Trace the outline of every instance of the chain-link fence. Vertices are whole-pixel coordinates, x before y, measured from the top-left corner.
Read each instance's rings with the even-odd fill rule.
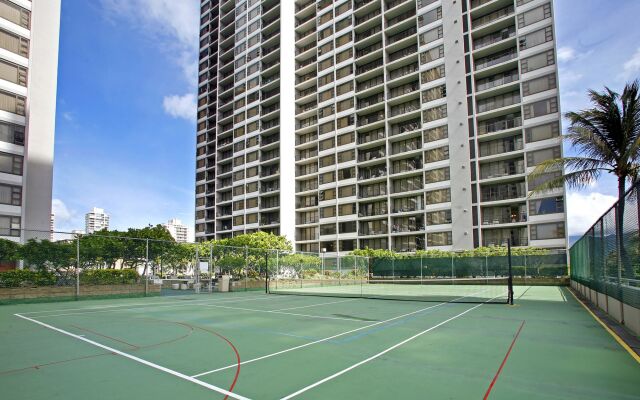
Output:
[[[622,202],[617,202],[570,248],[571,279],[596,291],[605,294],[640,309],[640,242],[639,238],[640,224],[640,185],[637,184],[627,192]]]
[[[389,279],[444,279],[467,278],[496,278],[508,276],[509,262],[508,256],[504,255],[480,256],[472,256],[462,253],[452,253],[446,256],[439,256],[417,255],[398,258],[377,258],[371,259],[370,273],[372,278]],[[515,283],[554,283],[568,275],[566,250],[547,250],[541,254],[527,255],[512,255],[512,273]]]

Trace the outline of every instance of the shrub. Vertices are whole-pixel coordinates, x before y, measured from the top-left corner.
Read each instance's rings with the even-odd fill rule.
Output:
[[[56,277],[53,273],[45,271],[36,271],[25,269],[16,269],[3,272],[0,272],[0,287],[19,287],[42,286],[50,286],[55,285],[57,281]]]
[[[80,274],[80,283],[83,284],[105,285],[114,284],[132,284],[138,282],[139,276],[135,269],[92,269],[90,270],[86,270]]]

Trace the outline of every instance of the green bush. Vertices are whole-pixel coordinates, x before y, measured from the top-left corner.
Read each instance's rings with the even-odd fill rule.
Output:
[[[34,271],[26,269],[16,269],[3,272],[0,272],[0,287],[19,287],[42,286],[51,286],[56,284],[57,280],[53,273],[45,271]]]
[[[80,274],[80,283],[83,284],[103,285],[116,284],[132,284],[138,282],[139,275],[135,269],[93,269],[91,270],[86,270]]]

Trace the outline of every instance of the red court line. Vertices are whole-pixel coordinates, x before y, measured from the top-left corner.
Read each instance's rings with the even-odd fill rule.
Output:
[[[228,390],[231,393],[236,384],[238,380],[240,372],[241,366],[241,361],[239,353],[237,349],[233,343],[229,339],[222,335],[212,330],[199,326],[192,326],[186,323],[177,322],[177,323],[196,328],[215,335],[223,340],[231,347],[235,354],[237,362],[236,372],[233,380],[231,385]],[[224,399],[225,400],[228,398],[228,394]]]
[[[504,358],[490,385],[489,386],[482,400],[487,400],[506,362],[509,357],[517,339],[523,328],[525,324],[525,321],[522,322],[514,337]]]

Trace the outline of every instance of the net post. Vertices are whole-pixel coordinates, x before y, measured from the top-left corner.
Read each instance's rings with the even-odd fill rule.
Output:
[[[524,282],[526,286],[527,278],[527,256],[525,252],[524,257]]]
[[[81,235],[77,233],[76,240],[76,262],[75,291],[75,299],[79,301],[80,293],[80,239]]]
[[[454,255],[455,254],[451,253],[451,279],[452,285],[455,285],[454,274]]]
[[[280,273],[279,256],[279,254],[280,250],[275,250],[276,254],[276,270],[275,285],[276,291],[278,288],[278,281]]]
[[[512,265],[511,242],[510,238],[507,241],[507,246],[508,268],[508,303],[513,306],[513,286]]]
[[[146,241],[146,245],[145,264],[145,272],[144,276],[145,282],[145,293],[144,291],[145,298],[148,294],[148,273],[149,253],[149,240],[147,237]]]
[[[421,253],[420,258],[420,280],[421,286],[423,283],[423,256]]]
[[[267,294],[269,293],[268,286],[269,277],[268,264],[268,251],[270,250],[265,250],[265,294]]]
[[[208,292],[211,293],[213,292],[213,276],[214,272],[213,263],[213,244],[214,243],[210,242],[209,247],[209,277]]]

